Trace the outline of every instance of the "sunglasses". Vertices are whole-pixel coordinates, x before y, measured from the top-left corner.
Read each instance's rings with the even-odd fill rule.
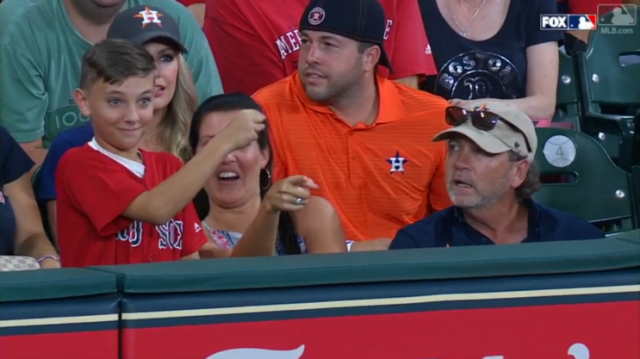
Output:
[[[500,116],[482,107],[477,107],[471,110],[456,106],[450,106],[445,111],[446,116],[445,117],[446,123],[453,127],[459,126],[470,121],[473,127],[482,131],[490,131],[494,129],[499,122],[504,123],[516,132],[522,134],[525,141],[528,153],[533,152],[526,135],[519,128]]]

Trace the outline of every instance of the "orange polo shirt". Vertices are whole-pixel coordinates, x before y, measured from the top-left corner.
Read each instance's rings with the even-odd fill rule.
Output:
[[[434,143],[430,140],[439,132],[448,127],[444,119],[444,111],[448,104],[444,99],[379,77],[380,108],[378,117],[372,125],[359,124],[352,128],[339,118],[327,107],[311,101],[306,95],[297,72],[290,76],[258,91],[253,97],[262,105],[269,122],[274,156],[273,181],[300,174],[309,176],[320,186],[317,195],[329,200],[336,209],[348,238],[354,240],[369,240],[383,237],[393,238],[399,229],[428,215],[431,209],[440,210],[451,205],[444,181],[444,164],[447,145],[443,142]]]

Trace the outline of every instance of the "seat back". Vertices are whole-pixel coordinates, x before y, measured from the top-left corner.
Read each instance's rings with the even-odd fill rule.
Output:
[[[583,83],[588,107],[594,112],[600,112],[600,108],[604,105],[612,105],[625,106],[640,105],[640,61],[634,56],[640,56],[640,22],[636,21],[634,26],[601,26],[595,31],[591,31],[589,35],[588,49],[584,54],[585,63],[579,64],[581,75],[584,79]],[[638,14],[637,7],[632,5],[625,8],[631,12],[635,12],[636,20]],[[602,16],[605,20],[614,16],[610,13]],[[611,31],[625,31],[625,34],[612,34]]]
[[[631,173],[632,183],[632,201],[634,217],[634,225],[636,228],[640,228],[640,165],[632,167]]]
[[[574,180],[558,183],[543,183],[541,190],[534,196],[535,200],[549,207],[578,216],[593,223],[608,232],[614,232],[633,229],[629,174],[615,166],[604,150],[594,139],[583,133],[577,131],[557,128],[536,128],[539,144],[536,159],[540,167],[541,178],[560,177],[568,177]]]
[[[573,129],[579,129],[579,84],[573,58],[568,55],[565,51],[559,49],[559,72],[557,88],[556,105],[556,115],[553,121],[564,122],[571,122]]]
[[[632,166],[640,166],[640,108],[635,112],[634,125],[634,130],[632,156]]]
[[[636,21],[634,26],[599,26],[596,31],[591,31],[587,51],[574,55],[579,75],[581,118],[580,129],[598,140],[613,160],[627,171],[631,166],[631,153],[633,118],[627,111],[631,107],[640,106],[640,43],[640,22]],[[637,19],[638,14],[637,7],[632,5],[624,7]],[[613,13],[601,15],[604,23],[613,18]]]

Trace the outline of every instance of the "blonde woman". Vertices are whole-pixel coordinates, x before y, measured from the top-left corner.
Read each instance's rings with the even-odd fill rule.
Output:
[[[191,118],[198,104],[198,98],[191,73],[183,55],[186,50],[180,39],[178,26],[174,19],[159,9],[148,9],[144,7],[135,7],[118,14],[109,28],[107,37],[126,39],[143,45],[156,60],[156,86],[153,94],[148,95],[153,97],[154,121],[145,135],[142,148],[150,151],[171,153],[185,162],[191,157],[191,151],[188,140]],[[93,138],[93,129],[90,123],[62,132],[54,141],[36,179],[38,183],[36,190],[39,202],[46,204],[46,208],[50,233],[56,241],[56,206],[55,171],[62,156],[71,148],[82,146]],[[138,106],[138,103],[127,103],[124,94],[111,93],[95,94],[90,95],[104,97],[104,107]],[[162,17],[158,17],[155,22],[138,16],[139,12],[148,10],[162,12]]]

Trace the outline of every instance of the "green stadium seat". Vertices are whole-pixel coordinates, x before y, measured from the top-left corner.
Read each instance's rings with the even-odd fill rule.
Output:
[[[631,175],[616,166],[596,140],[581,132],[572,130],[553,128],[538,128],[537,132],[539,144],[536,159],[540,166],[541,178],[550,178],[569,177],[574,180],[561,183],[543,183],[541,190],[534,196],[535,200],[549,207],[578,216],[595,224],[609,233],[635,229],[632,217],[632,196],[630,182]]]
[[[580,129],[579,112],[579,84],[573,58],[567,55],[565,51],[559,50],[559,72],[557,88],[556,107],[557,112],[553,120],[562,123],[571,123],[571,127],[578,130]]]
[[[634,145],[632,151],[632,162],[633,166],[640,166],[640,108],[635,112],[634,127]]]
[[[631,175],[632,177],[632,196],[633,202],[632,200],[634,216],[635,224],[636,228],[640,228],[640,165],[632,167]]]
[[[624,113],[625,109],[640,105],[640,63],[634,64],[626,64],[621,61],[621,56],[640,56],[640,21],[633,27],[625,27],[629,34],[613,34],[605,32],[611,27],[600,27],[595,31],[591,31],[587,52],[575,54],[579,78],[582,112],[580,129],[584,132],[597,139],[618,165],[628,171],[631,166],[631,155],[633,124],[633,116]],[[615,113],[608,113],[602,109],[620,109]],[[613,15],[607,13],[604,17]],[[616,27],[618,31],[624,28]]]

